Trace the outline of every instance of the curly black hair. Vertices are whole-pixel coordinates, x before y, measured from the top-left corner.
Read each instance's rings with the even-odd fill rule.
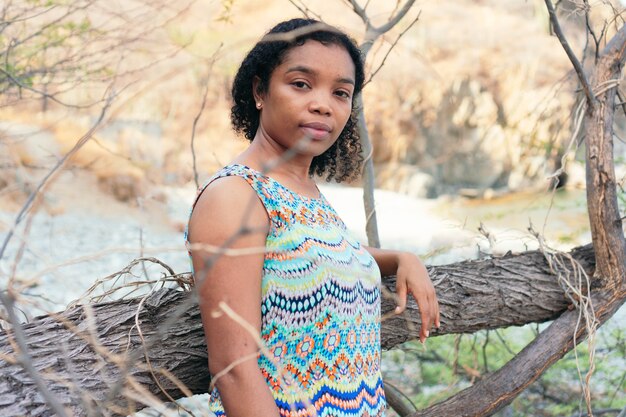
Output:
[[[326,44],[333,44],[343,47],[349,54],[355,66],[355,82],[351,114],[339,137],[331,147],[322,154],[313,158],[309,174],[325,177],[327,181],[334,180],[338,182],[355,179],[360,173],[363,160],[359,133],[357,126],[357,109],[355,105],[355,99],[362,89],[364,81],[364,66],[360,50],[351,38],[340,30],[316,20],[298,18],[279,23],[268,32],[252,49],[244,59],[235,77],[232,88],[233,105],[231,109],[231,120],[234,130],[244,135],[248,140],[252,141],[259,127],[260,115],[253,96],[253,79],[259,77],[259,93],[267,92],[271,75],[275,68],[280,65],[289,50],[303,44],[307,40],[313,40]]]

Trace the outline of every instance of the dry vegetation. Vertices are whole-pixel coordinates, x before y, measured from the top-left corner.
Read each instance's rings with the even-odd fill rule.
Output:
[[[416,175],[427,175],[432,195],[465,187],[474,188],[505,187],[517,189],[541,182],[555,167],[569,131],[572,85],[562,81],[569,65],[556,40],[548,34],[543,8],[533,3],[460,1],[422,4],[420,21],[402,38],[388,57],[385,53],[398,32],[390,34],[372,51],[368,66],[373,73],[384,60],[385,64],[365,90],[365,106],[379,170],[379,185],[385,188],[409,190]],[[229,85],[238,61],[263,30],[280,19],[300,14],[297,9],[279,1],[262,4],[250,1],[236,1],[230,9],[220,4],[198,1],[166,22],[162,30],[150,32],[149,38],[124,50],[123,59],[113,53],[100,71],[122,62],[125,69],[115,82],[123,86],[98,137],[72,160],[76,166],[89,169],[120,199],[129,200],[145,191],[146,182],[186,183],[193,177],[189,141],[194,120],[199,114],[206,85],[207,100],[196,127],[196,147],[200,177],[204,177],[226,163],[245,143],[234,135],[229,126]],[[70,110],[46,99],[46,113],[41,112],[43,100],[34,97],[28,104],[0,108],[1,119],[17,121],[52,131],[63,151],[87,129],[97,108]],[[313,9],[350,32],[358,41],[362,36],[361,23],[342,2],[328,2]],[[84,103],[97,97],[107,85],[95,76],[61,97]],[[382,5],[372,5],[371,15],[375,17],[389,11]],[[400,170],[406,174],[400,181],[391,174]],[[146,123],[158,128],[142,130]]]

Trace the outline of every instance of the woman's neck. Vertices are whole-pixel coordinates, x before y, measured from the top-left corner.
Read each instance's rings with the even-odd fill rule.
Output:
[[[245,164],[260,171],[304,184],[311,184],[309,172],[313,157],[301,154],[280,148],[261,138],[255,137],[250,146],[243,152],[235,158],[234,162]]]

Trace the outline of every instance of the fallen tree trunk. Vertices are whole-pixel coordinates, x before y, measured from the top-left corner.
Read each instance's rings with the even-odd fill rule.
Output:
[[[43,381],[61,405],[67,407],[67,415],[125,415],[143,407],[187,395],[207,392],[209,381],[205,341],[194,293],[163,289],[142,298],[79,307],[54,315],[42,317],[20,327],[24,342],[21,347],[15,331],[0,335],[0,415],[48,416],[54,414],[36,385]],[[433,334],[465,333],[551,320],[568,310],[570,301],[543,254],[535,251],[478,261],[467,261],[429,269],[436,287],[441,307],[441,329]],[[419,317],[415,303],[410,302],[405,316],[382,321],[382,344],[387,350],[404,341],[418,337]],[[591,277],[594,271],[594,253],[589,244],[570,253]],[[28,358],[41,381],[34,380],[23,365],[23,358]],[[383,299],[383,315],[395,306],[391,299]],[[385,280],[386,287],[393,288],[393,278]]]

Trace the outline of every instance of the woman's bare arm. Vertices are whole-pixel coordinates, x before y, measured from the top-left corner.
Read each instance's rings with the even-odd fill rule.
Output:
[[[257,341],[261,325],[261,283],[265,244],[269,226],[269,219],[262,204],[251,187],[238,177],[225,177],[210,184],[198,200],[189,223],[189,241],[192,245],[192,257],[203,325],[206,337],[210,372],[219,391],[227,417],[279,417],[279,412],[269,388],[257,364],[259,348]],[[231,251],[243,250],[248,253],[231,253],[217,254],[210,248],[223,247]],[[238,317],[233,319],[220,308],[220,303],[225,303]],[[240,320],[252,326],[254,335]]]

